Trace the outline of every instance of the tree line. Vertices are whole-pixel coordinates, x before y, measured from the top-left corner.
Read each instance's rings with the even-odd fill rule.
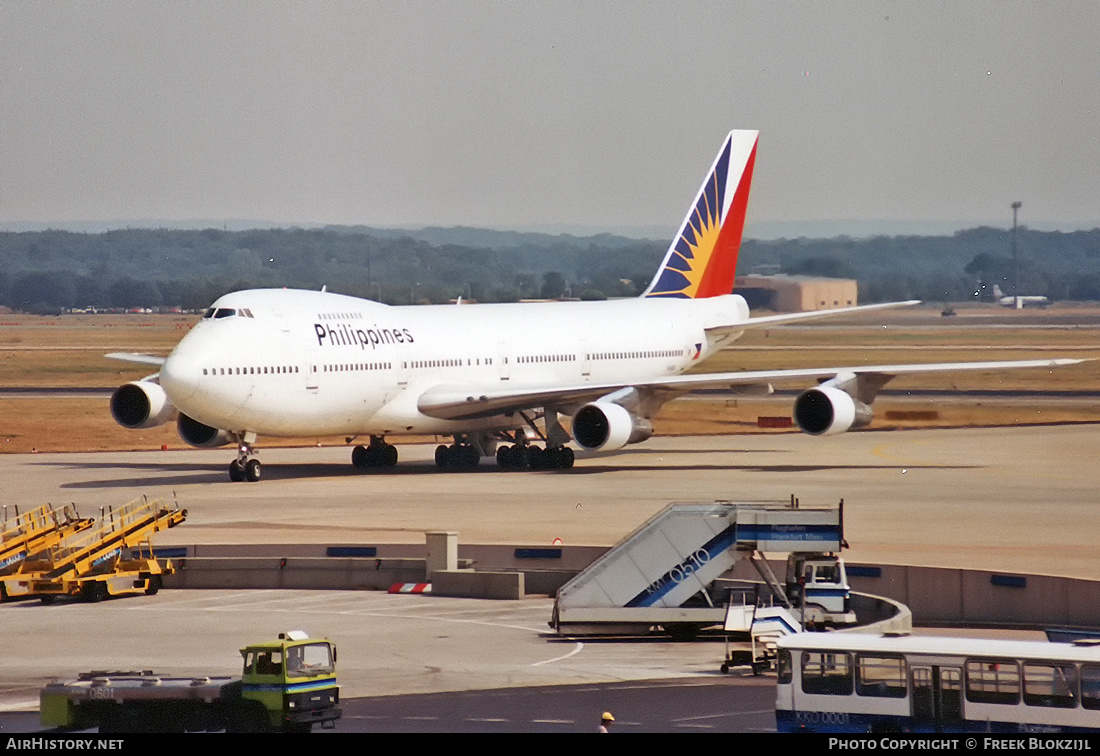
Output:
[[[458,228],[399,231],[361,227],[332,227],[315,229],[215,230],[128,229],[95,234],[54,231],[0,233],[0,304],[23,312],[55,312],[76,308],[118,309],[155,308],[203,309],[222,294],[238,289],[272,287],[319,288],[395,304],[440,303],[462,298],[486,303],[562,297],[597,299],[638,295],[649,283],[669,243],[603,235],[585,237]],[[1010,230],[982,227],[946,236],[885,236],[869,238],[746,240],[741,249],[738,272],[763,271],[857,279],[862,303],[908,299],[957,302],[975,299],[975,293],[998,284],[1005,293],[1013,293],[1016,275]],[[1054,300],[1100,300],[1100,231],[1042,232],[1021,228],[1018,235],[1020,294],[1043,294]]]

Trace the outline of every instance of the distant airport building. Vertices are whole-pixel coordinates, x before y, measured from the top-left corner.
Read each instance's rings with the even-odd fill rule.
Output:
[[[762,309],[778,312],[805,312],[853,306],[857,305],[857,281],[850,279],[822,278],[786,275],[750,275],[736,277],[734,292],[743,296],[752,310]]]

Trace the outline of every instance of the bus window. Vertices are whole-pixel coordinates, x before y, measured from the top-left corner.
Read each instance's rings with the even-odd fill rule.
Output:
[[[1090,665],[1082,665],[1080,672],[1081,701],[1083,707],[1087,709],[1096,710],[1100,709],[1100,666]]]
[[[1020,684],[1019,673],[1016,663],[1011,659],[971,659],[966,662],[966,699],[971,702],[1005,704],[1018,704],[1020,695]]]
[[[777,663],[777,670],[778,684],[791,684],[793,677],[793,667],[791,659],[791,651],[784,649],[778,652]]]
[[[897,656],[874,656],[860,654],[857,659],[856,693],[862,696],[894,698],[905,698],[907,694],[906,679],[906,666],[904,658]]]
[[[1039,663],[1028,662],[1023,665],[1023,700],[1027,705],[1066,708],[1074,708],[1077,704],[1077,668],[1070,664]]]
[[[804,652],[802,659],[802,668],[801,672],[803,692],[810,694],[839,695],[851,695],[853,686],[851,667],[848,653],[826,653]]]

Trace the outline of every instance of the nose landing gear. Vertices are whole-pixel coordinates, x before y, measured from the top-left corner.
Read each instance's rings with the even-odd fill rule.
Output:
[[[239,442],[237,458],[232,461],[229,466],[229,474],[231,482],[239,482],[243,481],[256,482],[261,479],[262,471],[261,463],[256,456],[250,441],[244,440],[245,436],[250,434],[241,433]]]

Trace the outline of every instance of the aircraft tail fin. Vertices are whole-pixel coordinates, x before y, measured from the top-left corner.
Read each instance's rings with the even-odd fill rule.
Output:
[[[701,298],[730,294],[733,289],[737,258],[743,232],[759,131],[735,130],[729,134],[656,275],[642,296],[649,297]]]

